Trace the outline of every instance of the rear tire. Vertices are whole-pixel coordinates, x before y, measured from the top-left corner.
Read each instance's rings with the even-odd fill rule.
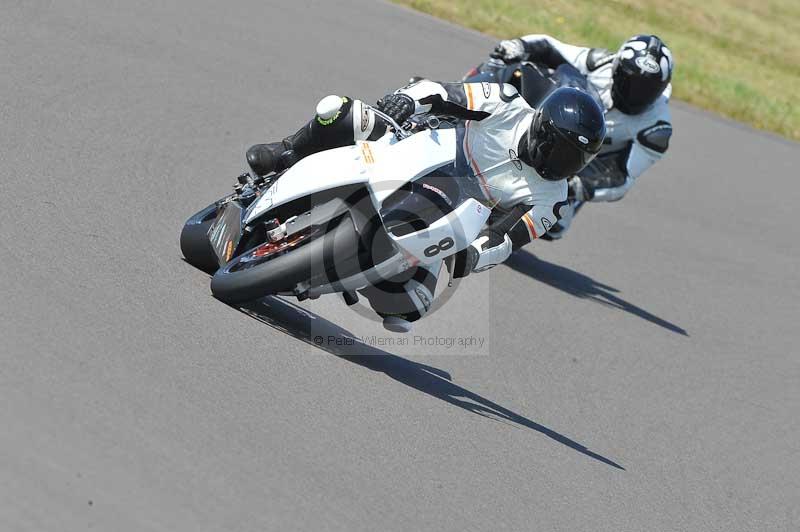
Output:
[[[211,204],[188,219],[183,228],[180,237],[180,245],[182,253],[186,261],[193,266],[207,273],[212,274],[220,267],[208,237],[208,231],[216,219],[217,213],[217,204]]]

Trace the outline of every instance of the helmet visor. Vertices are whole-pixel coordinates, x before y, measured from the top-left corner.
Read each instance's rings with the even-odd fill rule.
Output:
[[[546,134],[538,140],[538,171],[545,179],[556,180],[566,178],[574,175],[586,166],[594,157],[595,153],[590,153],[576,146],[570,139],[553,127],[544,126],[547,130]]]
[[[638,114],[647,108],[655,102],[667,86],[668,81],[661,79],[660,75],[643,76],[639,71],[627,64],[621,63],[613,73],[612,96],[615,106],[621,111],[627,114]]]

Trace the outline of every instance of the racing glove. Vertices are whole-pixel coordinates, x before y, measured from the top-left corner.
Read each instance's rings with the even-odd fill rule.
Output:
[[[385,96],[377,102],[378,109],[389,116],[401,125],[406,121],[414,114],[416,105],[414,99],[409,95],[401,93],[393,93]]]
[[[504,40],[497,44],[494,50],[490,55],[491,57],[501,59],[505,62],[510,62],[522,60],[526,54],[525,43],[520,39],[514,39],[512,40]]]
[[[481,232],[476,240],[471,243],[467,250],[470,259],[468,259],[471,271],[476,272],[480,272],[485,271],[505,261],[510,255],[512,251],[512,243],[508,234],[504,232],[502,233],[492,228],[490,228]]]
[[[482,231],[469,247],[457,254],[454,261],[453,278],[459,278],[466,277],[469,273],[485,271],[505,261],[512,254],[512,241],[508,233],[511,229],[530,209],[530,205],[521,204],[516,206],[501,220]]]

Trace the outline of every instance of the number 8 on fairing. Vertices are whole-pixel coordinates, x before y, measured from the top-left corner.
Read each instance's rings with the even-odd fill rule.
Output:
[[[454,240],[450,237],[446,237],[437,244],[426,247],[423,254],[427,257],[433,257],[442,251],[446,251],[452,248],[455,244]]]

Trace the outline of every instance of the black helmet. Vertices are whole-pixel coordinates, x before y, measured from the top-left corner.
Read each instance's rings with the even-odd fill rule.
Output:
[[[638,114],[655,102],[670,82],[673,68],[672,53],[656,35],[637,35],[625,42],[617,53],[613,63],[613,75],[612,96],[615,107],[625,114]]]
[[[521,160],[531,166],[544,178],[550,180],[558,180],[574,175],[588,164],[600,150],[606,131],[604,113],[598,102],[587,93],[579,89],[570,87],[562,87],[555,90],[542,101],[526,136],[520,141],[519,156]]]

